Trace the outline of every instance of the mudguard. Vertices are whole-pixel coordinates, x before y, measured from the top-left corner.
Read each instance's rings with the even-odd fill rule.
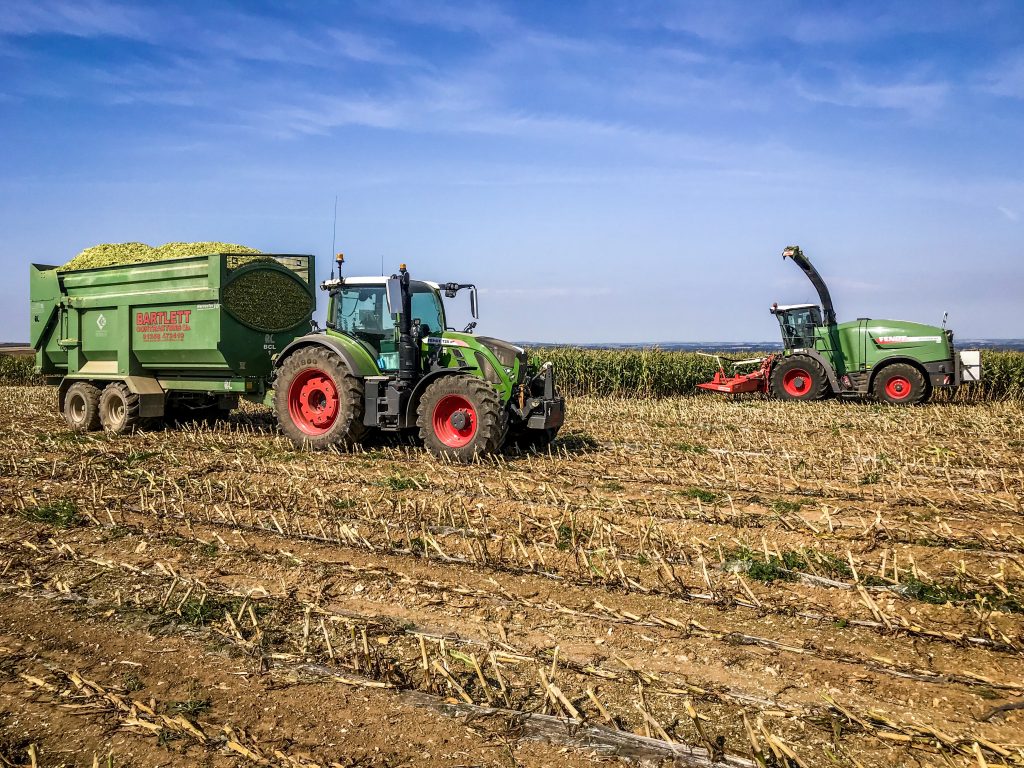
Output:
[[[298,349],[313,346],[321,346],[337,353],[345,362],[352,374],[360,378],[380,375],[380,371],[366,352],[360,349],[358,354],[347,344],[341,339],[320,332],[311,333],[293,340],[274,358],[273,364],[275,369],[279,369],[285,360]]]

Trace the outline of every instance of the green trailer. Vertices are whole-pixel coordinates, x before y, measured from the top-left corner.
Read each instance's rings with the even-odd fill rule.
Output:
[[[262,255],[219,253],[202,256],[70,271],[47,265],[31,265],[31,343],[36,352],[37,371],[46,377],[59,378],[58,404],[70,427],[83,430],[102,428],[117,433],[128,431],[148,419],[218,419],[236,406],[240,397],[262,401],[272,384],[274,356],[296,338],[308,333],[315,305],[314,257],[307,255],[275,254]]]

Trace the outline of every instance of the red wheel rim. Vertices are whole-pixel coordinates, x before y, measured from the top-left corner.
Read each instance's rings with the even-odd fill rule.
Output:
[[[811,376],[806,370],[795,368],[786,372],[783,377],[783,387],[787,394],[796,397],[801,397],[807,394],[811,390],[812,382]]]
[[[460,395],[450,394],[445,396],[435,405],[432,416],[432,422],[435,435],[445,445],[452,448],[464,447],[472,441],[477,429],[477,413],[473,404],[466,398]]]
[[[884,386],[887,397],[893,400],[903,400],[910,396],[912,388],[911,383],[907,377],[896,375],[890,378],[886,381]]]
[[[332,427],[336,420],[339,408],[338,390],[332,378],[322,370],[313,368],[302,371],[291,382],[288,392],[288,410],[293,423],[303,432],[312,436],[322,435]]]

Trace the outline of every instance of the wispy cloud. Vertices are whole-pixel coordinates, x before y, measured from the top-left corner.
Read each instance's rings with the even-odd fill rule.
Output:
[[[28,2],[4,2],[0,8],[0,35],[17,36],[48,35],[62,35],[78,37],[97,37],[106,36],[144,39],[149,36],[154,20],[153,14],[144,8],[99,0],[32,0]]]
[[[1019,221],[1020,217],[1019,213],[1016,211],[1001,205],[996,206],[996,210],[1001,213],[1004,217],[1010,221],[1015,222]]]
[[[890,82],[868,82],[858,77],[841,76],[836,83],[825,85],[814,85],[798,80],[796,87],[801,96],[810,101],[846,107],[880,109],[902,111],[918,116],[930,115],[944,106],[951,89],[950,83],[939,81],[920,81],[909,79]]]
[[[1018,50],[1011,55],[1004,57],[981,76],[981,90],[999,96],[1017,99],[1024,99],[1024,50]]]
[[[568,297],[588,298],[612,295],[612,289],[605,286],[578,286],[566,285],[558,286],[544,285],[546,286],[489,288],[483,287],[478,290],[481,294],[498,298],[537,299],[563,298]]]

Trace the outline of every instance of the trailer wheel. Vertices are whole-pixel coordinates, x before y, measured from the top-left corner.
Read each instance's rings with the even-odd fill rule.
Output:
[[[895,405],[907,405],[916,404],[926,400],[929,394],[927,382],[919,370],[913,366],[905,363],[893,363],[882,368],[875,376],[873,386],[873,393],[878,400]]]
[[[65,395],[64,401],[63,414],[65,420],[71,429],[78,432],[94,431],[100,429],[100,418],[99,407],[101,392],[99,388],[89,382],[81,381],[72,384]]]
[[[364,406],[362,382],[350,373],[346,364],[337,354],[323,347],[306,347],[298,350],[286,359],[280,368],[275,384],[275,411],[281,430],[298,447],[320,450],[333,446],[349,448],[365,437],[366,428],[363,422]]]
[[[111,382],[103,390],[100,396],[98,407],[100,423],[105,431],[115,434],[123,434],[131,431],[140,425],[140,397],[131,391],[124,382]]]
[[[773,367],[770,377],[770,388],[772,396],[776,399],[806,401],[823,399],[827,391],[827,379],[824,370],[817,361],[807,355],[795,355],[783,359]]]
[[[419,402],[417,422],[423,442],[433,454],[465,462],[472,461],[475,457],[493,453],[499,450],[507,428],[507,415],[493,387],[484,380],[467,375],[449,375],[436,380],[427,387]]]

